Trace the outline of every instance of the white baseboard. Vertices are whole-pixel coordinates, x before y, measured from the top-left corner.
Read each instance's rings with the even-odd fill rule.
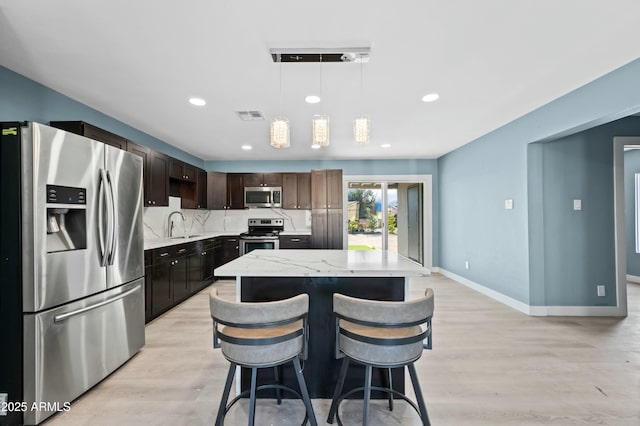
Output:
[[[441,268],[438,268],[441,274],[468,287],[504,304],[528,315],[530,315],[530,306],[522,302],[479,284],[468,279]]]
[[[463,277],[448,271],[442,268],[438,268],[439,272],[443,275],[493,299],[521,312],[531,316],[625,316],[617,306],[532,306],[517,300]],[[640,281],[640,277],[636,277]]]
[[[433,273],[440,273],[440,268],[438,267],[431,267],[430,270]]]
[[[640,283],[640,276],[631,275],[627,274],[626,277],[627,282]]]

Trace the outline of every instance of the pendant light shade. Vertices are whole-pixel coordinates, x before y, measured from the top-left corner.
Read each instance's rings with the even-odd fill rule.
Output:
[[[354,138],[357,144],[361,145],[365,145],[369,144],[370,140],[370,122],[368,117],[362,115],[353,121],[353,132]]]
[[[329,146],[329,117],[325,115],[314,115],[312,122],[312,145],[321,146]]]
[[[290,146],[290,133],[289,120],[285,118],[281,117],[277,117],[272,120],[271,125],[271,136],[270,143],[272,147],[277,148],[286,148]]]
[[[369,117],[362,114],[353,121],[353,133],[355,141],[359,145],[368,145],[370,141],[370,122]],[[363,61],[361,57],[360,64],[360,97],[361,111],[363,107]]]
[[[290,132],[289,119],[282,117],[282,64],[280,64],[279,76],[280,84],[280,116],[271,120],[270,145],[275,148],[286,148],[290,146]]]

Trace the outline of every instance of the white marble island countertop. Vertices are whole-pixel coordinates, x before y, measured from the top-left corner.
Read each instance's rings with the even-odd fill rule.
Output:
[[[302,249],[298,250],[255,250],[220,267],[215,269],[214,275],[219,276],[254,277],[283,277],[287,276],[314,277],[344,277],[348,276],[391,277],[424,276],[430,275],[430,270],[413,261],[394,252],[378,250],[331,250]]]

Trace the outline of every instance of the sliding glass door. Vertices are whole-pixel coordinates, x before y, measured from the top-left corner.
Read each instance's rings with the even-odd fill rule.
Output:
[[[346,196],[347,227],[346,231],[347,247],[351,250],[372,250],[376,249],[393,251],[423,264],[423,187],[422,183],[410,182],[353,180],[346,182],[347,189]]]

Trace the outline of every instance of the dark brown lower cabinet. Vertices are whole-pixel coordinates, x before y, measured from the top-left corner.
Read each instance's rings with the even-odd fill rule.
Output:
[[[145,322],[150,321],[209,285],[213,280],[212,273],[215,253],[213,239],[205,242],[199,241],[145,251]]]

